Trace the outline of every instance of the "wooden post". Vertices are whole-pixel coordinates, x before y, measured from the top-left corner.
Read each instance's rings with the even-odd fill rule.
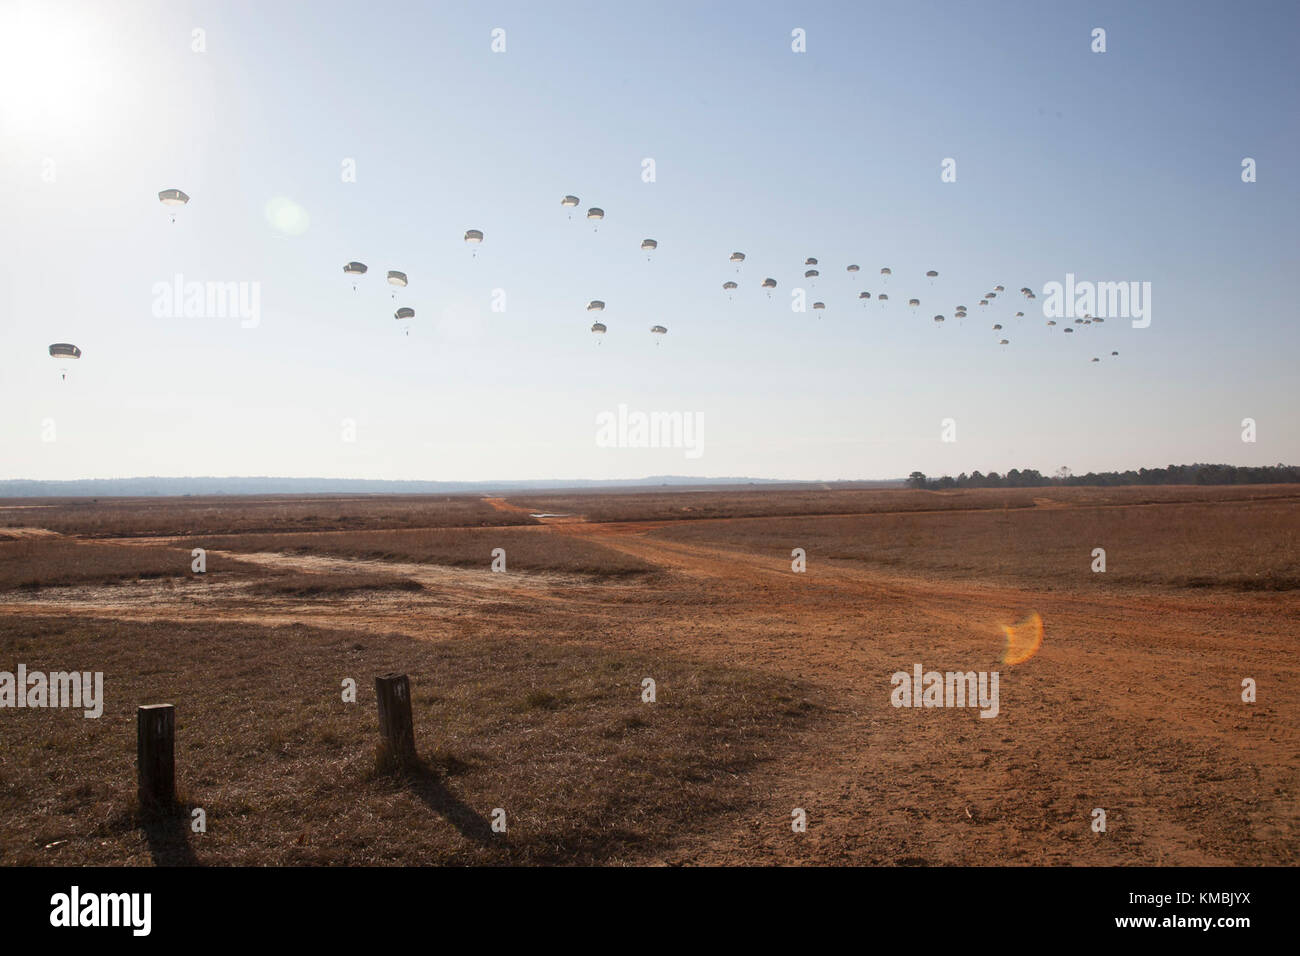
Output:
[[[380,732],[387,745],[390,756],[399,763],[416,758],[415,751],[409,681],[406,674],[390,674],[376,677],[375,682]]]
[[[141,806],[147,809],[171,807],[175,802],[174,765],[175,710],[171,704],[139,705],[137,712],[138,795]]]

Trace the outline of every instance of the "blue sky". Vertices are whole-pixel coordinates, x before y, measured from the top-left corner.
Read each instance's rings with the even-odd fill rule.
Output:
[[[824,4],[8,3],[0,7],[0,209],[0,477],[54,478],[233,474],[465,480],[674,474],[834,479],[1068,465],[1076,471],[1207,461],[1253,464],[1300,461],[1295,290],[1300,129],[1293,64],[1300,14],[1296,4]],[[1151,282],[1152,324],[1141,330],[1118,318],[1065,335],[1041,316],[1042,287],[1071,273],[1086,280]],[[619,406],[702,416],[704,453],[597,446],[596,416]],[[187,281],[257,283],[261,319],[156,317],[153,287],[180,274]],[[286,236],[265,215],[277,197],[306,211],[306,230]],[[57,340],[83,348],[65,383],[46,347]],[[193,198],[172,223],[155,196],[177,186]],[[585,304],[603,298],[608,335],[595,339]],[[790,310],[794,286],[827,303],[824,312]],[[340,270],[354,258],[371,266],[355,293]],[[383,281],[388,268],[411,276],[397,301]],[[417,309],[408,337],[391,317],[397,304]],[[487,234],[475,258],[461,239],[469,227]],[[804,257],[819,257],[822,277],[807,287]],[[1258,183],[1241,182],[1242,157],[1258,161]],[[857,300],[859,290],[890,293],[889,307]],[[580,214],[591,204],[607,210],[597,231]],[[975,301],[996,283],[1008,292],[983,309]],[[1106,29],[1107,53],[1090,52],[1093,28]],[[569,192],[583,201],[572,221],[559,202]],[[1258,422],[1258,441],[1240,441],[1244,417]],[[942,419],[956,419],[957,442],[940,441]],[[957,182],[940,182],[944,158],[956,159]],[[793,29],[806,30],[807,52],[791,52]],[[492,29],[505,29],[506,52],[491,52]],[[738,275],[726,259],[734,249],[749,257]],[[770,301],[758,285],[768,275],[781,283]],[[638,246],[646,236],[660,241],[649,262]],[[492,311],[493,289],[506,291],[506,311]],[[204,30],[206,52],[192,51],[193,29]],[[655,160],[655,182],[642,181],[644,158]]]

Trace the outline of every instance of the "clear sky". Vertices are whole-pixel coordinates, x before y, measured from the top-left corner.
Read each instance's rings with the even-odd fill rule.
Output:
[[[567,3],[1,2],[0,38],[0,477],[45,479],[147,475],[261,475],[464,480],[682,475],[842,479],[1069,466],[1076,472],[1202,461],[1254,464],[1300,461],[1296,272],[1300,244],[1300,127],[1295,62],[1298,3]],[[1151,282],[1151,325],[1046,326],[1042,288],[1069,273],[1082,280]],[[704,451],[599,447],[595,419],[619,407],[702,416]],[[256,284],[260,318],[156,316],[155,284],[183,281]],[[50,343],[73,342],[84,351],[63,382]],[[193,197],[171,222],[156,193],[170,186]],[[794,313],[789,290],[799,285],[826,310]],[[354,258],[371,266],[355,293],[341,266]],[[606,300],[604,338],[590,334],[592,298]],[[390,268],[411,277],[395,301],[383,278]],[[417,310],[407,337],[392,316],[398,304]],[[462,239],[470,227],[487,234],[475,258]],[[821,260],[816,287],[802,278],[806,256]],[[592,204],[607,211],[597,231],[582,216]],[[583,201],[571,221],[559,200],[571,192]],[[1242,183],[1244,157],[1256,160],[1258,182]],[[997,283],[1008,289],[986,308],[975,303]],[[956,419],[956,442],[941,442],[942,419]],[[1257,442],[1240,440],[1245,417],[1257,420]],[[956,182],[941,182],[943,159],[956,159]],[[1106,29],[1106,53],[1091,52],[1095,27]],[[791,50],[794,29],[806,31],[806,53]],[[726,260],[736,249],[748,255],[739,275]],[[781,283],[770,300],[758,284],[769,275]],[[505,30],[505,52],[492,52],[493,29]],[[856,297],[888,291],[888,307]]]

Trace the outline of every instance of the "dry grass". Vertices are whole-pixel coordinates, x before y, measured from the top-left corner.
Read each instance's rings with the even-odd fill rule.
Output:
[[[106,710],[98,721],[63,710],[4,711],[5,743],[0,750],[0,861],[9,864],[297,864],[582,863],[634,861],[682,836],[705,833],[721,814],[736,813],[752,800],[747,775],[814,733],[821,709],[805,685],[737,668],[694,664],[661,655],[539,643],[526,633],[480,642],[418,642],[399,637],[310,629],[29,618],[0,622],[0,659],[36,670],[103,670]],[[141,818],[134,799],[134,708],[155,701],[177,705],[177,784],[183,812],[154,819]],[[410,673],[419,765],[401,776],[379,772],[373,675],[392,671]],[[640,681],[648,675],[658,680],[658,703],[640,703]],[[346,676],[357,680],[359,703],[343,704],[339,685]],[[209,832],[191,834],[188,809],[203,807]],[[506,810],[507,833],[493,833],[489,823],[496,807]]]
[[[600,578],[641,575],[656,571],[652,565],[585,540],[517,528],[459,529],[455,528],[325,533],[306,535],[246,535],[192,539],[192,545],[236,552],[278,552],[309,555],[319,555],[485,569],[491,566],[493,549],[504,548],[508,571],[556,571]]]
[[[209,554],[206,575],[192,573],[190,549],[157,545],[139,546],[115,545],[102,542],[86,542],[50,536],[0,542],[0,591],[17,589],[32,590],[60,586],[125,584],[140,580],[205,578],[211,581],[257,573],[257,568]]]
[[[539,512],[583,514],[590,521],[687,520],[705,518],[725,518],[1027,508],[1035,507],[1035,499],[1045,498],[1071,505],[1130,503],[1198,502],[1284,498],[1300,501],[1300,485],[1256,485],[1217,487],[1187,486],[1069,487],[921,491],[906,489],[836,490],[778,490],[625,493],[621,494],[511,495],[507,501]]]
[[[821,560],[842,560],[904,573],[917,573],[932,577],[981,578],[1051,590],[1066,587],[1156,586],[1288,591],[1300,587],[1300,502],[1285,499],[1062,509],[1042,507],[940,514],[887,514],[859,517],[800,518],[675,525],[650,533],[655,537],[690,543],[702,543],[771,555],[775,566],[788,565],[793,547],[807,550],[810,570]],[[1106,550],[1106,573],[1091,571],[1093,548]]]
[[[398,575],[376,574],[347,574],[292,573],[276,575],[268,580],[256,582],[247,591],[254,596],[311,598],[316,597],[345,597],[370,592],[397,591],[421,591],[423,586],[418,582]]]
[[[321,496],[282,496],[65,499],[6,499],[0,513],[0,527],[37,527],[89,537],[136,537],[325,530],[353,530],[390,528],[518,525],[536,523],[526,515],[497,510],[476,496]]]

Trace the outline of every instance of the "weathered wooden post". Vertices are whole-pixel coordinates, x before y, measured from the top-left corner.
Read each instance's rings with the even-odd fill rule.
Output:
[[[376,677],[375,682],[380,732],[386,744],[389,756],[399,765],[414,759],[416,755],[415,750],[409,680],[406,674],[389,674]]]
[[[175,803],[174,762],[175,707],[169,704],[139,705],[137,712],[138,797],[142,808],[153,809],[170,807]]]

